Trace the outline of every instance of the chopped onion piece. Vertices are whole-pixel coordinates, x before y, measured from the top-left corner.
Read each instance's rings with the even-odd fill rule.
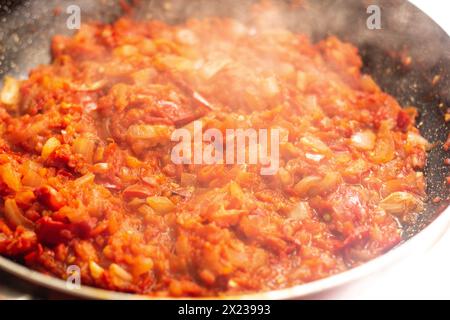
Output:
[[[228,64],[232,61],[231,60],[226,58],[220,58],[220,56],[218,57],[214,57],[203,64],[200,70],[200,71],[202,75],[205,79],[210,79],[213,77],[220,71]]]
[[[140,276],[147,273],[153,269],[154,263],[152,259],[147,257],[138,257],[137,259],[136,257],[132,270],[133,275],[138,276]]]
[[[308,176],[299,181],[294,187],[294,189],[295,193],[299,195],[301,197],[305,197],[312,193],[314,189],[318,186],[322,179],[320,177],[314,176]]]
[[[354,134],[351,138],[352,147],[353,146],[362,150],[373,150],[375,146],[376,137],[374,133],[370,130],[366,130],[366,131],[359,132]]]
[[[44,182],[44,179],[36,172],[30,169],[26,170],[22,179],[22,183],[26,186],[32,187],[36,188],[41,186]]]
[[[317,162],[320,162],[324,157],[324,155],[318,154],[316,154],[306,153],[305,156],[307,159]]]
[[[165,197],[158,196],[154,196],[152,197],[148,197],[147,200],[147,204],[158,213],[163,214],[169,213],[175,209],[175,205],[174,204],[169,198]]]
[[[17,205],[15,200],[13,199],[6,199],[4,204],[5,216],[9,223],[15,227],[22,226],[28,229],[33,229],[34,225],[32,221],[28,219],[23,215],[22,211]]]
[[[95,262],[94,261],[90,261],[89,263],[89,267],[90,273],[93,278],[97,280],[98,279],[104,274],[104,269]]]
[[[88,84],[84,83],[82,84],[78,84],[70,82],[69,85],[70,89],[76,91],[82,92],[97,91],[104,87],[107,83],[107,81],[105,80],[101,80]]]
[[[287,170],[283,167],[279,168],[279,169],[277,174],[280,180],[280,181],[284,186],[288,186],[292,184],[293,182],[293,178],[289,171]]]
[[[92,173],[88,173],[83,176],[82,176],[74,181],[75,185],[80,186],[84,185],[88,183],[92,183],[95,179],[95,175]]]
[[[423,210],[423,202],[416,196],[410,193],[406,192],[394,192],[388,196],[380,202],[380,206],[387,212],[394,215],[398,216],[402,216],[410,212]]]
[[[133,125],[129,127],[127,133],[128,139],[132,142],[136,140],[145,140],[148,144],[149,148],[163,142],[167,141],[169,139],[171,130],[169,126],[161,125],[147,125],[143,124],[141,125]]]
[[[84,135],[82,135],[74,140],[73,145],[73,151],[78,154],[82,155],[85,160],[89,163],[91,163],[93,158],[96,146],[96,143],[94,139],[88,136]]]
[[[180,182],[181,186],[191,186],[195,185],[197,180],[197,176],[195,174],[183,172],[181,175]]]
[[[289,216],[291,219],[298,220],[303,220],[309,218],[311,214],[311,209],[307,201],[302,201],[298,203],[298,204],[291,212],[290,210]]]
[[[111,264],[109,268],[109,272],[114,283],[116,286],[120,287],[124,286],[133,281],[133,277],[130,273],[120,266],[114,263],[112,264]]]
[[[316,152],[324,155],[328,155],[332,153],[329,147],[322,141],[318,138],[314,136],[310,135],[303,137],[299,140],[304,146],[308,147],[312,150]]]
[[[424,148],[425,150],[429,150],[431,146],[431,144],[423,137],[417,133],[412,132],[408,132],[407,139],[407,143],[411,146],[418,146]]]
[[[269,77],[263,80],[263,92],[269,97],[273,97],[279,94],[280,93],[280,89],[276,78],[274,77]]]
[[[315,176],[309,176],[304,178],[299,182],[295,185],[294,190],[300,197],[312,196],[321,195],[325,195],[335,191],[336,189],[342,181],[341,175],[337,172],[330,171],[326,173],[324,177],[322,178]]]
[[[377,142],[371,158],[376,163],[386,163],[394,159],[395,155],[395,143],[394,138],[390,129],[389,124],[386,120],[381,124],[378,136]]]
[[[297,75],[296,84],[298,89],[302,91],[304,91],[305,90],[308,83],[307,82],[307,75],[305,72],[299,71],[298,70]]]
[[[0,177],[3,182],[11,189],[15,191],[19,191],[22,187],[21,178],[19,173],[15,171],[11,164],[12,163],[7,163],[0,166]]]
[[[176,32],[176,38],[181,44],[188,45],[193,45],[197,44],[198,40],[196,34],[192,31],[188,29],[181,29]]]
[[[9,106],[14,105],[16,105],[19,101],[20,96],[19,95],[19,81],[11,77],[5,77],[4,81],[4,85],[0,93],[0,101],[4,104]]]
[[[60,141],[56,138],[54,137],[52,137],[47,140],[42,149],[41,155],[44,160],[47,160],[50,155],[61,145]]]

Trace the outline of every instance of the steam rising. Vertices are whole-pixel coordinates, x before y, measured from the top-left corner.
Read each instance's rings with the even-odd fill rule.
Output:
[[[285,27],[291,30],[309,34],[315,41],[329,34],[335,34],[363,48],[367,45],[376,46],[385,51],[408,50],[414,60],[431,67],[444,55],[450,57],[446,44],[447,40],[438,35],[438,27],[429,21],[426,16],[417,11],[410,10],[411,5],[407,1],[327,0],[320,1],[302,0],[274,0],[270,3],[263,0],[263,5],[271,5],[278,9],[258,19],[259,25]],[[40,63],[49,63],[48,50],[51,36],[57,34],[69,34],[73,32],[66,27],[67,16],[65,9],[70,5],[78,5],[81,9],[83,22],[95,20],[110,22],[122,14],[118,0],[59,0],[37,1],[27,0],[18,5],[2,5],[0,13],[0,76],[10,73],[16,76],[26,77],[26,71]],[[190,17],[221,16],[232,17],[246,23],[252,23],[249,19],[253,4],[261,2],[257,0],[230,0],[224,1],[202,0],[168,0],[162,1],[140,0],[136,2],[137,7],[133,15],[140,19],[160,19],[172,23],[178,23]],[[366,26],[367,7],[372,4],[380,5],[382,12],[382,30],[368,30]],[[423,45],[407,45],[412,40]]]

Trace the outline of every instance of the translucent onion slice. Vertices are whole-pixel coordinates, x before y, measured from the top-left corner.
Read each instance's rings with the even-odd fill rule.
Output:
[[[4,210],[5,216],[8,222],[15,227],[22,226],[28,229],[33,229],[34,225],[32,221],[28,219],[23,215],[22,211],[17,205],[15,200],[13,199],[6,199],[4,205]]]
[[[423,210],[423,202],[416,196],[410,193],[406,192],[394,192],[388,196],[380,202],[380,206],[388,213],[393,215],[402,217],[404,215],[414,211],[418,212]]]

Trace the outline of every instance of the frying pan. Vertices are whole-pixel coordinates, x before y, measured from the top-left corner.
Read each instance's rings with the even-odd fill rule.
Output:
[[[416,222],[405,227],[403,243],[389,252],[361,266],[325,279],[286,289],[229,298],[284,299],[306,297],[340,286],[377,271],[401,258],[428,248],[447,230],[450,220],[450,209],[447,211],[449,191],[445,178],[450,175],[448,166],[444,166],[444,160],[450,156],[442,147],[450,131],[449,125],[444,121],[444,114],[450,102],[450,37],[427,16],[407,1],[323,0],[305,1],[293,1],[300,5],[292,6],[292,1],[278,1],[283,10],[283,22],[292,31],[308,33],[315,41],[332,34],[357,45],[364,60],[364,72],[372,75],[383,89],[398,99],[401,105],[418,107],[420,114],[417,124],[423,136],[433,143],[425,170],[428,200],[424,211]],[[25,1],[0,1],[0,80],[7,74],[21,78],[26,77],[29,70],[39,64],[50,62],[49,48],[51,37],[56,34],[70,34],[75,31],[67,28],[67,6],[74,5],[80,6],[82,22],[93,21],[111,22],[123,13],[118,0],[59,0],[38,1],[29,0]],[[139,8],[133,11],[136,19],[160,19],[170,23],[178,23],[189,17],[216,16],[226,16],[246,21],[249,6],[256,1],[250,0],[207,1],[203,0],[141,1],[133,4]],[[64,281],[38,273],[7,259],[0,257],[0,268],[9,273],[39,286],[50,288],[69,295],[87,298],[120,299],[145,298],[140,296],[107,291],[83,286],[76,290],[69,290]],[[371,3],[381,7],[381,29],[369,30],[366,25],[368,14],[366,10]],[[438,203],[432,202],[437,196],[443,200]]]

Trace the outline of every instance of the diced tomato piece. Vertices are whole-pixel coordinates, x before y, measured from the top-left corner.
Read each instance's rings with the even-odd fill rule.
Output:
[[[53,188],[49,186],[44,186],[35,190],[34,193],[38,201],[45,206],[54,211],[56,211],[63,207],[65,205],[65,201],[63,197],[60,195],[58,191]]]
[[[403,110],[400,110],[397,117],[397,125],[402,131],[406,131],[408,127],[411,123],[411,119],[408,114],[408,113]]]
[[[49,245],[55,245],[66,242],[72,238],[73,238],[73,234],[70,229],[70,225],[62,222],[52,220],[50,217],[46,216],[37,221],[36,226],[36,231],[38,238],[40,242]]]

